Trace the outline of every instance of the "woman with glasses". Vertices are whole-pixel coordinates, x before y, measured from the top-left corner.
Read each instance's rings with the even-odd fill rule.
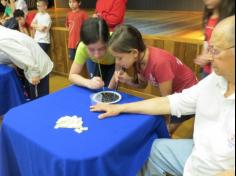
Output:
[[[75,58],[71,68],[69,76],[69,80],[75,84],[86,87],[90,89],[98,89],[103,87],[108,86],[114,72],[115,68],[115,60],[113,56],[108,52],[107,46],[110,36],[109,29],[106,23],[103,19],[95,18],[90,18],[84,22],[81,28],[80,37],[81,37],[81,41],[77,48]],[[89,78],[82,77],[82,71],[85,64],[87,65],[88,76]]]
[[[100,104],[91,107],[91,111],[102,111],[103,113],[98,116],[102,119],[111,116],[116,116],[121,113],[135,113],[155,115],[162,114],[171,114],[179,117],[186,115],[195,113],[194,130],[193,139],[156,139],[153,143],[149,158],[143,172],[145,176],[164,176],[168,175],[181,176],[235,176],[235,46],[235,16],[222,20],[216,27],[213,32],[210,42],[211,49],[209,50],[211,55],[211,61],[214,72],[210,74],[207,78],[201,81],[197,85],[185,90],[181,93],[177,93],[166,97],[159,97],[134,103],[114,105]]]

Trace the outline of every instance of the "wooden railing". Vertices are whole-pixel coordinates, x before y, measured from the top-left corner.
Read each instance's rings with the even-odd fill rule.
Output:
[[[153,46],[164,49],[168,51],[180,59],[184,63],[192,69],[198,77],[199,71],[199,67],[194,64],[193,60],[201,53],[202,45],[202,40],[194,40],[174,37],[168,36],[169,37],[163,36],[159,36],[145,35],[143,37],[146,44],[150,46]],[[54,68],[54,72],[58,74],[67,76],[69,72],[71,66],[71,62],[68,58],[68,51],[67,47],[68,35],[68,30],[63,27],[53,27],[51,32],[51,36],[52,40],[51,43],[51,52],[50,50],[51,57],[55,65]],[[120,85],[119,90],[145,98],[148,98],[159,95],[157,88],[150,85],[149,84],[145,90],[136,89],[129,87],[125,85]]]

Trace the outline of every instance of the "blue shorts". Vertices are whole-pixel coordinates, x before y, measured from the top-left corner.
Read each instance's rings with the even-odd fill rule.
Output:
[[[77,50],[73,48],[69,48],[69,59],[73,61],[75,57],[76,51]]]

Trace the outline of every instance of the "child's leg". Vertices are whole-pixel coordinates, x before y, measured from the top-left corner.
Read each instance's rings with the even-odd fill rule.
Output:
[[[76,49],[69,48],[69,59],[73,61],[75,57],[76,51]]]
[[[183,175],[183,172],[185,164],[192,151],[193,145],[193,140],[187,139],[176,140],[170,139],[158,139],[153,142],[152,148],[149,159],[146,165],[143,169],[143,175],[148,176],[163,176],[170,175],[179,176]]]
[[[40,80],[40,82],[37,87],[38,89],[38,97],[41,97],[49,94],[49,75],[47,75],[47,76]]]
[[[41,82],[37,85],[36,86],[30,83],[28,83],[29,89],[29,97],[31,100],[44,96],[49,94],[49,75],[48,75],[39,81]]]
[[[176,116],[170,116],[170,122],[171,123],[167,124],[170,135],[172,136],[182,123],[192,118],[194,118],[195,115],[185,115],[187,116],[182,116],[179,118]],[[188,136],[190,136],[193,134],[188,134]]]
[[[92,60],[88,59],[86,62],[86,64],[88,75],[90,79],[94,77],[94,76],[98,76],[99,74],[98,64],[93,62]]]
[[[38,43],[40,46],[45,52],[46,53],[48,54],[49,49],[50,45],[51,44],[43,43]]]

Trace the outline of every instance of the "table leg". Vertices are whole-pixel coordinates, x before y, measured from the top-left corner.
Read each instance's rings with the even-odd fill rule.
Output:
[[[3,116],[0,116],[0,127],[1,127],[3,119]]]

